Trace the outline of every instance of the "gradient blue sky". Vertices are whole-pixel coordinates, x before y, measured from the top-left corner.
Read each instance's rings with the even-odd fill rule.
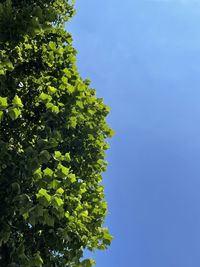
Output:
[[[115,237],[112,245],[107,252],[97,252],[94,256],[99,267],[200,267],[200,261],[200,1],[190,0],[128,0],[124,1],[114,0],[76,0],[77,15],[66,28],[72,32],[74,40],[74,45],[78,51],[78,67],[83,78],[89,77],[92,81],[92,86],[96,88],[99,97],[103,97],[105,101],[112,109],[108,120],[111,126],[117,133],[110,143],[112,147],[109,151],[107,159],[109,163],[108,170],[104,175],[104,181],[109,208],[109,213],[106,223]]]

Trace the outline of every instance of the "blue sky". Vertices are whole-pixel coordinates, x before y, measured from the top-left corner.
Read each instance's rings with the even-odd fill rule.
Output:
[[[109,213],[106,222],[114,238],[113,244],[107,251],[95,253],[94,257],[97,262],[97,267],[200,267],[200,261],[200,1],[190,0],[128,0],[124,1],[114,0],[76,0],[77,14],[72,21],[66,28],[72,32],[75,46],[78,52],[78,68],[83,78],[89,77],[99,97],[103,97],[105,101],[112,109],[107,121],[116,132],[115,136],[110,142],[111,148],[108,152],[107,159],[109,163],[108,169],[104,176],[104,182],[109,209]]]

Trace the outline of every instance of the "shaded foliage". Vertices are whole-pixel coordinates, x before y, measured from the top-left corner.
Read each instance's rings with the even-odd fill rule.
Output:
[[[86,266],[92,266],[95,261],[88,259],[81,261],[84,250],[104,249],[109,245],[112,239],[107,229],[102,227],[107,210],[107,206],[104,197],[104,189],[101,184],[102,178],[101,173],[106,170],[105,151],[108,147],[106,138],[111,137],[113,133],[106,123],[106,117],[110,109],[104,104],[102,99],[96,97],[95,90],[90,88],[90,81],[81,79],[76,66],[76,52],[72,45],[72,36],[64,30],[64,23],[70,19],[74,13],[73,3],[66,0],[9,0],[0,2],[0,263],[0,267],[59,266],[77,267]]]

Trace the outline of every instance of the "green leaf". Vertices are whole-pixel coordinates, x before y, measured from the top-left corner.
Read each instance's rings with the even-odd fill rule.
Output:
[[[51,112],[55,113],[59,113],[59,108],[53,104],[52,103],[48,103],[46,104],[47,110],[48,108]]]
[[[71,94],[75,91],[75,87],[69,84],[67,84],[67,91]]]
[[[69,69],[65,68],[64,70],[63,68],[63,71],[66,77],[70,78],[71,77],[71,73],[70,73]]]
[[[115,131],[111,129],[110,130],[108,134],[108,137],[111,138],[115,133]]]
[[[83,83],[79,83],[77,88],[78,88],[79,91],[84,91],[85,89],[85,84]]]
[[[14,120],[18,118],[21,114],[21,110],[18,108],[10,108],[8,112],[8,114],[12,120]]]
[[[41,100],[41,101],[46,103],[47,102],[51,101],[52,97],[49,95],[42,92],[39,96],[39,100]]]
[[[75,117],[71,117],[70,120],[70,124],[72,128],[75,128],[77,124],[77,118]]]
[[[67,78],[63,76],[61,79],[61,80],[64,85],[68,85],[68,79]]]
[[[77,101],[76,103],[79,108],[83,109],[84,107],[83,103],[81,101]]]
[[[59,207],[62,206],[64,204],[63,200],[60,198],[55,196],[54,199],[58,207],[59,205]]]
[[[5,73],[4,69],[0,69],[0,75],[4,75]]]
[[[96,263],[94,260],[90,259],[86,259],[84,260],[80,263],[79,267],[91,267],[95,265]]]
[[[37,198],[39,198],[44,197],[49,203],[51,200],[51,196],[48,194],[46,189],[41,188],[38,193],[37,195],[36,193]]]
[[[110,243],[108,244],[110,244],[113,238],[110,234],[109,235],[108,229],[105,228],[104,231],[104,239]]]
[[[64,192],[63,188],[60,187],[60,188],[56,190],[56,193],[62,195]]]
[[[7,97],[0,97],[0,109],[6,109],[8,105],[7,101]]]
[[[53,177],[53,171],[49,168],[45,168],[47,169],[43,170],[44,177],[51,178]]]
[[[3,111],[0,111],[0,123],[3,119],[3,115],[4,115]]]
[[[49,48],[53,51],[56,51],[56,46],[55,42],[50,41],[48,47]]]
[[[72,184],[73,183],[76,181],[76,177],[75,174],[70,173],[68,176],[68,178]]]
[[[84,212],[83,210],[80,214],[80,216],[85,217],[89,216],[88,215],[88,211],[86,209]]]
[[[15,68],[14,67],[11,61],[8,61],[5,66],[6,66],[7,70],[11,71]]]
[[[41,267],[43,264],[44,263],[43,260],[40,255],[40,251],[39,253],[38,251],[34,257],[31,262],[31,266]]]
[[[65,212],[65,217],[68,218],[70,217],[70,214],[67,212]]]
[[[29,213],[27,212],[22,215],[25,220],[27,220],[29,217]]]
[[[54,154],[54,158],[57,160],[61,161],[63,158],[63,157],[60,151],[55,151]]]
[[[51,94],[52,95],[56,93],[57,89],[55,88],[56,87],[48,86],[48,90],[49,94]]]
[[[33,176],[35,179],[42,179],[42,173],[41,168],[38,168],[38,169],[34,171]]]
[[[54,179],[50,184],[50,188],[55,189],[57,189],[61,182],[58,180]]]
[[[71,160],[70,155],[70,153],[65,153],[64,158],[62,158],[68,162],[72,161]]]
[[[59,163],[57,168],[57,172],[58,176],[60,176],[62,178],[66,178],[69,173],[69,168],[68,168],[64,166],[60,163]]]
[[[12,102],[15,107],[21,107],[22,109],[23,105],[23,104],[20,98],[16,95],[13,100]]]

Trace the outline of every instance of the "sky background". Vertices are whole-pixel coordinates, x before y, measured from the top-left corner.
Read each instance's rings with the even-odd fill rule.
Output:
[[[190,0],[108,0],[76,0],[77,14],[66,28],[73,34],[74,44],[78,52],[78,67],[82,77],[92,79],[92,85],[97,91],[97,95],[104,98],[106,104],[112,108],[108,119],[110,125],[117,133],[110,142],[111,148],[108,152],[107,159],[109,163],[107,172],[103,175],[109,211],[106,222],[114,239],[111,247],[106,251],[95,253],[94,257],[99,267],[200,267],[200,261],[200,1]]]

